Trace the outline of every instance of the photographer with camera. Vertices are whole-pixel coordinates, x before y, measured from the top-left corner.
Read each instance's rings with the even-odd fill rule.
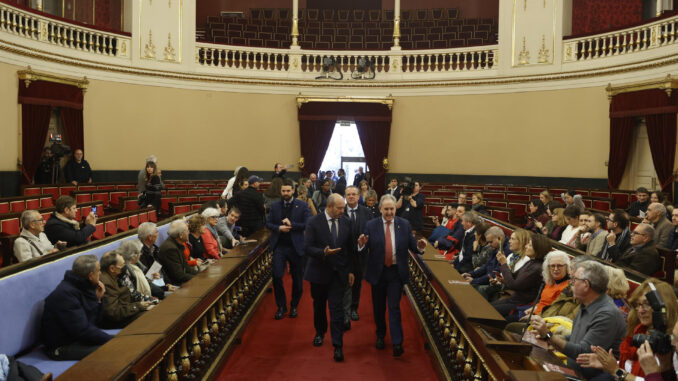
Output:
[[[596,346],[591,346],[593,353],[580,354],[577,359],[577,363],[583,367],[602,369],[610,375],[612,379],[630,381],[646,375],[642,362],[651,363],[647,359],[649,353],[652,352],[665,357],[673,353],[671,330],[678,319],[678,305],[672,287],[666,283],[654,278],[647,278],[632,294],[628,302],[633,308],[628,315],[627,322],[626,335],[619,347],[619,361],[617,362],[610,352]],[[641,354],[645,357],[641,362]],[[652,355],[652,360],[656,361]]]
[[[402,186],[401,196],[398,200],[396,206],[399,216],[408,220],[416,234],[416,232],[421,232],[423,228],[423,211],[425,200],[425,196],[420,193],[421,187],[421,183],[415,180]]]

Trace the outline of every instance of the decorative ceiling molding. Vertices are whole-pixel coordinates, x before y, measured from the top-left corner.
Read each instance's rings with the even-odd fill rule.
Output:
[[[89,84],[87,77],[79,78],[57,75],[50,73],[40,72],[32,70],[31,65],[25,70],[21,70],[17,72],[19,79],[25,82],[26,87],[29,87],[31,82],[40,80],[44,81],[76,86],[84,91],[86,90]]]
[[[391,111],[394,103],[394,98],[390,95],[384,98],[353,97],[308,97],[300,94],[296,97],[297,107],[300,108],[304,104],[314,102],[329,102],[352,103],[374,103],[383,104],[387,106]]]
[[[607,87],[608,99],[611,100],[613,96],[624,93],[641,91],[644,90],[657,89],[664,90],[670,97],[673,89],[678,89],[678,79],[672,78],[671,74],[667,74],[667,76],[661,79],[639,82],[628,84],[614,86],[610,83]]]

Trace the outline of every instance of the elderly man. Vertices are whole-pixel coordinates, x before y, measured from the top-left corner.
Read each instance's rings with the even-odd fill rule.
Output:
[[[45,226],[45,233],[51,242],[55,244],[59,241],[66,242],[68,247],[76,246],[86,243],[88,239],[95,231],[95,225],[97,216],[93,213],[89,213],[85,220],[85,225],[81,227],[79,221],[75,220],[77,213],[76,202],[71,196],[61,196],[56,200],[55,207],[55,211],[48,220]]]
[[[386,194],[380,199],[379,208],[382,217],[369,220],[365,228],[365,233],[358,238],[358,249],[359,255],[366,255],[367,263],[365,274],[365,280],[372,285],[372,294],[373,308],[377,339],[375,345],[377,349],[385,349],[386,322],[385,317],[387,304],[388,305],[389,327],[394,357],[400,357],[404,352],[402,345],[403,339],[403,334],[401,322],[400,303],[404,286],[409,280],[409,251],[422,255],[428,241],[423,238],[417,241],[407,220],[396,216],[396,201],[393,196]]]
[[[666,207],[660,203],[651,203],[647,208],[644,222],[651,224],[655,230],[655,234],[653,238],[655,245],[659,247],[667,248],[670,234],[673,227],[670,221],[666,217]]]
[[[647,209],[649,205],[649,191],[643,187],[639,187],[636,192],[636,196],[637,200],[630,205],[626,211],[630,216],[635,217],[644,217]]]
[[[199,271],[198,267],[192,267],[188,265],[184,251],[187,249],[185,245],[189,238],[188,224],[183,219],[179,219],[172,222],[169,227],[168,232],[169,237],[165,241],[159,248],[158,259],[171,283],[179,285],[193,278]]]
[[[57,241],[56,245],[52,245],[44,232],[45,221],[37,211],[33,210],[24,210],[21,215],[21,224],[23,228],[19,236],[14,243],[14,254],[20,263],[33,258],[36,258],[46,254],[50,254],[58,251],[58,246],[65,247],[66,243],[62,241]]]
[[[102,324],[108,328],[122,328],[126,326],[151,307],[154,303],[146,301],[133,302],[130,290],[127,286],[121,285],[118,281],[121,274],[125,266],[125,262],[122,256],[115,251],[111,251],[103,255],[101,259],[101,281],[106,288],[106,292],[103,298],[103,303],[104,319]]]
[[[40,329],[41,341],[45,346],[47,355],[54,360],[80,360],[93,352],[113,337],[97,327],[102,315],[102,307],[101,300],[105,292],[105,287],[99,279],[101,273],[99,263],[95,255],[82,255],[75,259],[71,270],[65,272],[64,278],[55,289],[45,300]]]
[[[580,228],[581,234],[575,239],[575,247],[583,251],[588,255],[596,256],[602,249],[605,243],[606,232],[603,227],[606,226],[606,218],[599,214],[589,213],[580,215]],[[582,222],[582,216],[585,216],[585,220]]]
[[[249,186],[242,191],[236,193],[228,202],[230,207],[236,207],[242,212],[241,219],[242,234],[245,236],[251,235],[264,226],[265,220],[265,201],[263,195],[258,191],[260,184],[263,180],[260,176],[253,175],[248,178]]]
[[[138,238],[141,243],[141,254],[137,265],[145,273],[151,268],[154,262],[161,263],[158,255],[159,249],[156,243],[159,233],[156,224],[152,222],[145,222],[140,224],[137,231]],[[173,291],[177,288],[170,284],[171,280],[162,266],[159,272],[151,274],[150,286],[152,295],[163,300],[166,291]],[[161,279],[162,282],[155,281]]]
[[[659,256],[654,243],[653,238],[655,234],[654,228],[650,224],[640,223],[631,234],[630,242],[631,247],[621,254],[613,246],[611,249],[612,262],[620,266],[628,267],[642,273],[648,275],[652,275],[658,271],[660,267],[659,260]]]
[[[64,173],[66,182],[76,185],[80,183],[92,183],[92,171],[88,162],[83,157],[84,155],[82,149],[76,149],[73,154],[73,157],[64,165]]]
[[[609,277],[608,272],[604,265],[594,261],[586,261],[579,264],[572,278],[572,286],[574,298],[581,302],[581,306],[573,322],[571,335],[567,338],[560,335],[552,335],[542,317],[536,315],[532,317],[531,325],[538,334],[553,347],[567,356],[567,365],[581,374],[587,379],[592,379],[604,371],[591,368],[581,368],[576,361],[579,354],[591,352],[591,346],[599,346],[607,350],[612,349],[617,357],[620,344],[625,334],[625,321],[621,312],[612,299],[606,294]]]

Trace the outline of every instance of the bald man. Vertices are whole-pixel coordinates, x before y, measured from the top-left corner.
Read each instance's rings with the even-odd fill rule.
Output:
[[[64,167],[64,173],[66,182],[76,185],[80,183],[92,183],[92,171],[88,162],[84,158],[84,152],[80,149],[76,149],[73,154],[73,157],[68,161]]]

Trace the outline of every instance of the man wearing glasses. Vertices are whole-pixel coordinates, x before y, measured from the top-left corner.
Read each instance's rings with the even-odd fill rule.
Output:
[[[656,273],[659,269],[659,256],[654,243],[655,230],[650,224],[640,223],[631,234],[630,242],[631,246],[623,254],[614,256],[613,263],[622,266],[631,268],[639,272],[649,275]]]
[[[630,246],[630,232],[628,228],[629,220],[624,211],[620,209],[614,209],[607,219],[607,229],[611,232],[606,235],[606,241],[604,244],[603,248],[598,255],[601,259],[608,260],[612,260],[617,257],[612,256],[626,251]]]
[[[46,254],[51,254],[58,251],[60,247],[65,247],[66,243],[62,241],[57,241],[56,245],[52,245],[44,232],[45,221],[37,211],[33,210],[25,210],[20,217],[22,227],[22,231],[14,243],[14,254],[20,263],[33,258],[36,258]]]
[[[595,261],[584,261],[578,266],[572,279],[572,286],[574,298],[582,304],[573,322],[571,335],[567,337],[552,334],[549,330],[544,319],[536,315],[532,317],[531,324],[534,330],[553,347],[567,356],[567,366],[576,371],[587,379],[591,379],[596,376],[603,373],[602,369],[582,368],[575,362],[579,354],[591,352],[591,346],[599,346],[607,350],[612,349],[615,356],[619,355],[618,350],[625,333],[625,321],[621,312],[616,306],[611,298],[606,294],[609,277],[605,266]]]

